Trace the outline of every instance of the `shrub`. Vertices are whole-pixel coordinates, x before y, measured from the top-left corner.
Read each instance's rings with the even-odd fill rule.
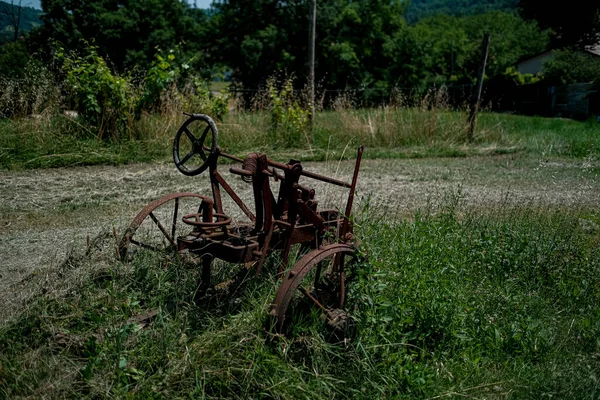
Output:
[[[286,147],[291,147],[299,145],[300,140],[306,133],[309,127],[310,119],[310,111],[302,107],[294,95],[293,84],[293,78],[289,78],[280,83],[273,77],[267,81],[267,87],[270,103],[271,126],[270,128],[273,142],[282,141]]]
[[[155,112],[164,112],[171,102],[166,99],[165,93],[170,90],[174,90],[177,94],[175,84],[180,72],[179,68],[175,62],[175,55],[171,52],[165,57],[157,53],[151,66],[148,70],[144,79],[142,94],[136,104],[136,114],[138,118],[142,111]]]
[[[600,62],[596,57],[578,50],[566,50],[556,51],[554,57],[543,64],[543,75],[544,79],[552,83],[564,85],[574,83],[596,82],[600,81]]]
[[[222,121],[229,113],[228,105],[230,98],[229,94],[225,92],[222,92],[216,95],[211,93],[208,82],[198,77],[192,77],[184,88],[183,92],[185,101],[184,104],[185,108],[190,111],[196,113],[201,113],[209,115],[218,121]]]
[[[58,56],[63,62],[62,69],[66,76],[65,82],[68,93],[68,101],[80,114],[84,121],[96,128],[98,139],[105,139],[109,138],[117,139],[128,130],[128,123],[131,119],[132,109],[135,99],[132,88],[128,79],[114,75],[103,58],[99,56],[95,46],[88,46],[86,54],[82,56],[72,52],[66,55],[61,48]]]

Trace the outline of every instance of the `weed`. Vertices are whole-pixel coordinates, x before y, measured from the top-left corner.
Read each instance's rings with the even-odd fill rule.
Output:
[[[332,343],[317,326],[301,334],[269,340],[270,334],[264,329],[267,312],[277,286],[273,273],[276,263],[267,265],[262,279],[247,280],[234,295],[193,301],[201,272],[174,259],[142,251],[128,263],[117,262],[109,234],[92,241],[85,254],[71,255],[61,266],[29,278],[32,285],[38,288],[20,314],[0,327],[0,392],[3,396],[58,397],[169,397],[192,396],[239,398],[259,397],[290,398],[465,397],[543,397],[596,398],[599,392],[596,377],[598,369],[600,298],[600,231],[580,221],[599,221],[598,213],[534,206],[502,206],[499,210],[471,212],[463,206],[460,192],[450,193],[443,203],[426,208],[409,220],[390,222],[390,215],[367,206],[356,214],[355,225],[367,261],[360,263],[348,294],[355,331],[346,341]],[[149,309],[159,312],[149,324],[142,318]],[[222,272],[225,277],[232,266],[223,263]]]
[[[62,83],[55,83],[49,73],[29,73],[24,81],[6,82],[6,88],[0,95],[0,112],[12,117],[31,115],[29,119],[15,118],[0,121],[3,133],[0,137],[0,165],[4,168],[28,168],[99,164],[117,164],[170,158],[173,135],[184,119],[183,111],[209,114],[219,121],[220,147],[232,153],[273,150],[282,154],[292,151],[304,160],[323,160],[330,154],[345,154],[345,148],[364,143],[370,150],[366,156],[381,158],[411,158],[437,156],[458,157],[485,154],[506,154],[523,151],[548,157],[556,156],[595,159],[600,151],[598,123],[487,113],[481,113],[473,143],[466,142],[466,114],[450,107],[445,91],[441,89],[410,98],[394,95],[387,106],[376,108],[356,108],[354,98],[344,95],[334,100],[330,109],[323,110],[320,105],[311,131],[305,92],[292,89],[292,80],[271,79],[263,90],[255,95],[249,112],[239,109],[229,114],[237,100],[228,95],[212,93],[205,82],[194,76],[181,76],[185,63],[177,64],[174,55],[158,58],[143,81],[137,84],[131,78],[112,76],[102,59],[91,53],[87,58],[74,58],[70,70],[71,97],[85,109],[82,113],[89,120],[67,118],[59,112],[69,104],[60,97]],[[116,115],[117,126],[109,121]],[[123,90],[128,93],[124,100]]]

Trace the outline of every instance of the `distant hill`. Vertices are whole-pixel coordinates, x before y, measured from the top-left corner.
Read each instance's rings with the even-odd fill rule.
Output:
[[[9,3],[4,1],[0,1],[0,44],[5,42],[14,40],[14,30],[12,16],[12,5]],[[24,33],[29,31],[42,23],[40,19],[43,11],[30,7],[22,7],[19,27],[19,31]],[[34,2],[26,1],[22,1],[22,4],[29,4]]]
[[[409,0],[409,5],[406,12],[405,17],[408,23],[412,24],[425,17],[441,14],[460,16],[485,13],[490,11],[497,10],[511,12],[515,12],[519,4],[519,0]]]
[[[22,6],[25,6],[34,8],[38,10],[40,10],[42,9],[40,0],[23,0],[22,2]]]

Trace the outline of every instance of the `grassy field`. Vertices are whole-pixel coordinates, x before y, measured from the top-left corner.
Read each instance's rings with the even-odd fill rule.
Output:
[[[320,161],[341,156],[352,157],[351,153],[344,150],[363,144],[369,148],[368,157],[376,158],[458,157],[526,152],[548,156],[561,156],[581,158],[600,154],[600,124],[592,122],[579,122],[570,120],[488,113],[481,113],[473,143],[466,140],[465,113],[451,111],[388,107],[377,109],[358,110],[347,108],[317,113],[314,131],[295,129],[286,125],[273,129],[271,116],[269,112],[233,113],[217,124],[220,132],[219,146],[234,154],[243,154],[249,151],[263,151],[278,159],[285,160],[292,154],[299,159]],[[144,115],[131,129],[129,136],[116,141],[100,141],[80,123],[59,115],[40,119],[0,120],[0,167],[4,169],[23,169],[102,164],[117,165],[134,162],[163,161],[170,159],[173,136],[186,117],[179,111],[162,116]]]
[[[195,300],[200,271],[173,258],[143,252],[127,263],[116,259],[112,226],[120,232],[143,205],[165,193],[185,190],[208,191],[207,179],[182,177],[169,163],[170,140],[182,117],[144,119],[146,135],[116,143],[101,143],[85,136],[56,135],[58,129],[79,131],[66,119],[53,120],[47,130],[37,121],[3,121],[0,181],[0,242],[5,268],[1,268],[0,309],[0,398],[389,398],[594,399],[600,397],[600,184],[600,127],[590,123],[483,113],[474,143],[465,143],[462,113],[383,109],[361,111],[345,110],[318,114],[314,136],[287,137],[268,130],[270,116],[260,113],[231,115],[219,126],[223,147],[239,154],[260,149],[284,160],[290,156],[329,161],[306,164],[312,170],[347,180],[353,164],[339,159],[353,158],[355,143],[367,143],[368,150],[360,180],[355,219],[362,261],[355,267],[348,297],[353,326],[344,338],[331,336],[318,320],[311,320],[288,336],[273,336],[267,328],[267,313],[279,282],[274,278],[275,258],[269,260],[261,280],[247,279],[234,294]],[[60,165],[120,164],[150,160],[154,163],[36,170]],[[158,317],[149,325],[137,323],[135,318],[158,308]],[[317,186],[317,197],[335,204],[338,194]],[[237,179],[234,187],[247,197],[250,189]],[[229,274],[232,266],[222,266],[221,274]]]
[[[597,398],[599,363],[600,214],[588,210],[529,207],[505,207],[488,214],[463,212],[455,199],[450,198],[438,208],[420,212],[413,220],[391,224],[375,210],[364,209],[356,218],[365,261],[357,267],[349,295],[355,330],[344,341],[333,340],[317,322],[288,337],[272,337],[265,328],[267,311],[277,285],[269,266],[263,280],[249,280],[232,296],[193,302],[200,272],[171,259],[146,253],[125,264],[115,261],[112,236],[97,237],[84,254],[72,254],[61,265],[28,278],[40,291],[17,317],[0,328],[0,389],[6,398],[25,397],[243,398],[256,397],[281,398],[450,398],[467,396],[477,398]],[[157,319],[146,327],[130,320],[152,308],[161,310]]]

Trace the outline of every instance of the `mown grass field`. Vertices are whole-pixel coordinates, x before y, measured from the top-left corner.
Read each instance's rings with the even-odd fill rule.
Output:
[[[285,136],[269,143],[268,117],[261,114],[231,115],[220,127],[222,146],[240,154],[254,150],[272,151],[281,160],[298,153],[305,159],[329,160],[306,167],[345,179],[352,163],[331,161],[351,157],[359,140],[369,145],[354,219],[363,261],[357,266],[349,294],[353,328],[344,340],[330,336],[317,321],[290,336],[273,336],[266,327],[268,310],[278,284],[273,274],[277,260],[271,259],[261,280],[247,280],[234,295],[193,302],[200,272],[172,258],[143,252],[128,263],[115,259],[112,226],[120,232],[142,205],[166,192],[209,189],[202,178],[179,177],[168,164],[169,146],[178,120],[147,120],[166,131],[142,142],[104,143],[76,141],[55,152],[48,144],[61,141],[35,135],[22,125],[4,121],[3,156],[0,245],[19,276],[3,286],[1,300],[13,308],[0,314],[0,396],[8,398],[420,398],[561,398],[590,399],[599,398],[600,344],[600,202],[599,127],[591,123],[489,114],[482,115],[475,143],[461,141],[462,114],[345,110],[319,115],[314,137],[289,144]],[[21,170],[64,164],[75,153],[82,155],[77,164],[114,164],[155,160],[151,163],[112,167],[84,167],[49,170]],[[148,327],[131,321],[153,308],[161,311]],[[7,250],[27,248],[16,260]],[[319,186],[317,196],[337,197]],[[28,151],[17,157],[14,142]],[[19,163],[39,157],[28,166]],[[2,268],[3,279],[12,272]],[[45,251],[54,257],[37,257]]]

